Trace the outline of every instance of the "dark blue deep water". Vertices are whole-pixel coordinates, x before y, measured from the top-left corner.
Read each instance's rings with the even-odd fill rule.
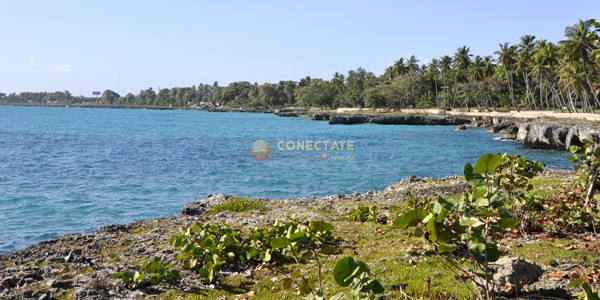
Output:
[[[542,161],[552,168],[568,168],[566,152],[525,150],[511,141],[503,141],[481,129],[472,129],[464,133],[456,133],[453,126],[345,125],[329,125],[323,121],[312,121],[301,118],[283,118],[268,114],[232,113],[211,113],[200,111],[172,111],[117,109],[23,107],[0,107],[0,254],[14,251],[38,241],[54,238],[67,232],[89,232],[100,226],[177,214],[186,202],[201,199],[208,194],[219,193],[261,197],[308,197],[382,189],[406,176],[441,177],[462,172],[465,162],[473,162],[483,153],[511,152]],[[307,141],[352,141],[355,151],[331,151],[309,151],[280,151],[277,147],[278,142]],[[259,138],[267,141],[270,147],[270,156],[262,162],[253,158],[250,145]]]

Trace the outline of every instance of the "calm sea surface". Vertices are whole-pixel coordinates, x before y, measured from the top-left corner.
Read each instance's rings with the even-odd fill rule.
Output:
[[[268,114],[232,113],[211,113],[200,111],[172,111],[115,109],[23,107],[0,107],[0,253],[12,252],[38,241],[50,239],[69,232],[89,232],[100,226],[166,216],[178,213],[185,203],[216,193],[261,197],[308,197],[382,189],[406,176],[441,177],[462,172],[465,162],[473,162],[483,153],[511,152],[544,162],[551,168],[568,168],[566,152],[526,150],[514,142],[495,139],[501,135],[490,134],[482,129],[471,129],[464,133],[456,133],[453,126],[351,125],[329,125],[324,121],[312,121],[301,118],[283,118]],[[253,156],[264,154],[265,144],[269,145],[270,154],[266,160],[256,160]],[[296,151],[298,146],[308,147],[306,140],[315,151]],[[256,143],[250,152],[251,145],[260,138],[267,143]],[[349,141],[354,151],[346,148]]]

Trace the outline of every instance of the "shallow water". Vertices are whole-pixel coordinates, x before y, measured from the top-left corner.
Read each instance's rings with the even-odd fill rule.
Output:
[[[568,168],[567,152],[526,150],[514,142],[494,139],[501,135],[491,134],[482,129],[472,129],[462,133],[455,132],[453,126],[353,125],[329,125],[324,121],[312,121],[301,118],[283,118],[269,114],[231,113],[210,113],[202,111],[176,111],[84,108],[0,107],[0,253],[12,252],[38,241],[53,238],[68,232],[89,232],[102,225],[128,222],[176,214],[186,202],[203,198],[208,194],[221,193],[260,197],[311,197],[382,189],[406,176],[441,177],[462,172],[465,162],[473,162],[483,153],[511,152],[542,161],[552,168]],[[286,142],[307,141],[313,142],[352,142],[354,151],[279,151],[277,144],[285,148]],[[252,142],[262,138],[270,145],[270,156],[264,160],[255,160],[250,149]]]

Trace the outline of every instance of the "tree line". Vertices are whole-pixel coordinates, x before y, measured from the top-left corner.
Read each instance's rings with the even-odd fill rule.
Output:
[[[129,94],[122,96],[111,90],[105,90],[99,98],[73,97],[69,92],[4,94],[0,92],[0,102],[12,103],[35,102],[52,102],[63,103],[96,102],[120,106],[182,107],[221,106],[253,108],[271,108],[295,106],[328,108],[351,107],[397,109],[408,108],[455,108],[459,107],[483,109],[506,107],[517,110],[524,109],[544,109],[571,112],[591,112],[600,107],[600,23],[592,19],[582,20],[565,28],[565,39],[556,44],[529,34],[522,36],[516,44],[500,43],[497,51],[488,55],[474,55],[468,46],[459,47],[454,54],[441,56],[423,64],[414,56],[399,59],[378,76],[361,67],[344,73],[335,72],[330,80],[306,77],[296,81],[291,80],[260,84],[245,81],[233,82],[226,86],[220,86],[217,82],[189,87],[162,88],[156,91],[151,88],[140,91],[138,95]]]

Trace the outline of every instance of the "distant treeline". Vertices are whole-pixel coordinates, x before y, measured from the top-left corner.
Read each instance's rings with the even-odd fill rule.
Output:
[[[436,107],[445,108],[468,107],[481,109],[503,107],[518,109],[543,109],[590,112],[600,107],[599,95],[600,91],[600,23],[593,20],[582,20],[565,29],[565,39],[555,44],[531,35],[522,36],[517,44],[501,43],[493,55],[473,55],[467,46],[459,47],[453,55],[445,55],[423,65],[415,56],[399,59],[379,76],[362,68],[351,70],[344,74],[336,72],[331,80],[306,77],[296,81],[284,81],[260,84],[242,81],[220,86],[217,82],[190,87],[162,88],[158,92],[150,88],[140,91],[138,95],[129,94],[122,96],[111,90],[105,90],[99,98],[73,97],[69,92],[4,94],[0,92],[0,102],[11,103],[70,103],[93,102],[118,106],[196,107],[209,105],[254,108],[297,106],[329,108],[347,107],[394,108],[423,108]]]

